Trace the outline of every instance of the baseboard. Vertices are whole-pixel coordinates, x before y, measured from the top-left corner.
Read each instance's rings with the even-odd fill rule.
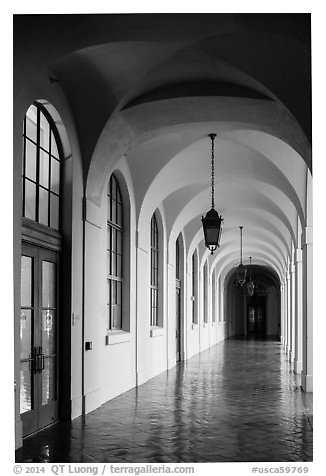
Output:
[[[89,413],[98,408],[102,405],[102,388],[98,388],[84,395],[85,407],[85,414]]]
[[[307,375],[302,372],[301,377],[302,375],[301,381],[301,385],[304,392],[308,393],[312,393],[313,391],[313,375]]]
[[[19,420],[15,422],[15,448],[16,450],[22,447],[23,445],[23,430],[22,421],[20,418]]]
[[[142,368],[144,369],[138,369],[140,370],[136,371],[136,386],[139,386],[148,381],[148,369],[146,368]]]
[[[82,415],[83,407],[83,400],[81,395],[77,397],[76,397],[71,400],[71,419],[74,419]]]

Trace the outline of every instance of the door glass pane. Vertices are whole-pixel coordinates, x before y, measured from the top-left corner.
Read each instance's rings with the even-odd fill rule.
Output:
[[[42,347],[44,355],[50,355],[56,353],[56,315],[55,311],[51,310],[42,310]]]
[[[21,307],[32,307],[32,258],[27,256],[22,256],[21,259]]]
[[[51,191],[52,191],[57,194],[59,194],[60,171],[60,165],[58,161],[52,158],[51,161]]]
[[[46,261],[42,261],[42,308],[56,308],[56,264],[51,262]]]
[[[49,155],[43,151],[41,149],[40,151],[40,173],[39,180],[40,184],[46,188],[50,187],[49,186]]]
[[[40,187],[39,190],[39,223],[41,223],[47,226],[48,226],[48,191]]]
[[[20,379],[20,413],[24,413],[32,409],[32,383],[31,372],[29,368],[29,362],[21,362]]]
[[[26,176],[31,179],[31,180],[36,181],[36,147],[33,143],[28,140],[26,140],[25,150],[26,156],[26,161],[25,176]]]
[[[20,359],[29,359],[32,346],[32,310],[21,309],[20,328]]]
[[[51,401],[56,400],[56,358],[45,358],[44,363],[44,369],[42,372],[42,406],[48,403]]]
[[[36,187],[34,183],[30,182],[29,180],[25,180],[25,211],[24,216],[33,220],[35,220],[36,216],[35,211],[36,191]]]
[[[50,226],[55,229],[59,229],[59,199],[56,195],[50,194]]]

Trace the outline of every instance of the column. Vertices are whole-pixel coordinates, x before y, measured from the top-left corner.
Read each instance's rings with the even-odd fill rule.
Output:
[[[302,329],[303,324],[302,313],[302,262],[302,250],[297,248],[295,256],[295,289],[296,311],[295,343],[294,373],[301,374],[302,368]]]
[[[291,340],[291,329],[292,331],[291,324],[291,291],[290,278],[290,274],[289,267],[288,267],[286,275],[286,279],[287,297],[287,341],[286,352],[289,357],[290,357]]]
[[[306,227],[302,235],[303,269],[302,268],[303,276],[303,352],[302,387],[305,392],[313,392],[313,273],[312,266],[313,268],[312,251],[312,227]]]
[[[281,316],[281,334],[280,339],[281,337],[281,343],[283,347],[284,345],[284,286],[282,282],[281,281],[280,288],[280,298]]]
[[[287,308],[287,282],[285,274],[283,279],[284,293],[284,299],[283,303],[284,317],[284,351],[286,352],[288,341],[288,327],[287,323],[288,319]]]
[[[291,333],[289,357],[291,362],[294,362],[295,354],[295,341],[296,317],[295,284],[295,267],[294,263],[291,262],[289,272],[290,270],[290,298],[291,320],[290,325],[291,329]]]

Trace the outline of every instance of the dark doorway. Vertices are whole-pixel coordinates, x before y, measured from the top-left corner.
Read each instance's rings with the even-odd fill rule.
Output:
[[[258,335],[260,336],[265,335],[265,327],[266,327],[265,323],[266,319],[265,312],[265,297],[254,297],[248,302],[247,309],[247,333],[250,335]]]

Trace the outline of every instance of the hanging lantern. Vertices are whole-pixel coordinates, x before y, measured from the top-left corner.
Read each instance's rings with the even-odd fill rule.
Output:
[[[214,182],[214,141],[217,134],[209,134],[212,143],[211,156],[211,199],[212,201],[211,210],[207,212],[206,216],[201,218],[203,229],[205,242],[205,246],[209,249],[212,255],[215,250],[220,246],[220,241],[222,230],[223,217],[219,215],[215,208],[214,193],[215,195]]]
[[[251,296],[254,294],[255,286],[253,280],[252,282],[251,267],[251,260],[252,258],[250,256],[250,264],[249,269],[250,275],[250,279],[247,285],[247,287],[248,295]]]
[[[247,270],[245,266],[242,263],[242,232],[243,226],[241,226],[239,227],[240,231],[240,263],[237,269],[237,276],[238,282],[241,286],[245,283]]]

